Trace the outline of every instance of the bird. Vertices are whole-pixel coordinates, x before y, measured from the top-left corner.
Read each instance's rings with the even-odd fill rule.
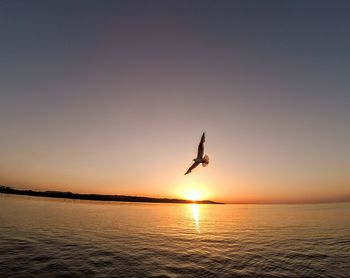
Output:
[[[190,167],[185,174],[186,175],[188,174],[201,163],[202,163],[202,166],[205,167],[209,164],[209,157],[206,153],[204,156],[204,147],[205,137],[205,133],[203,132],[198,148],[197,157],[193,159],[194,162]]]

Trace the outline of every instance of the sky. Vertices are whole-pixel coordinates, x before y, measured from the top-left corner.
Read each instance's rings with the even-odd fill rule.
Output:
[[[26,189],[68,191],[82,193],[121,194],[158,197],[185,197],[194,192],[200,194],[200,198],[228,202],[306,202],[350,200],[350,54],[349,1],[81,1],[3,1],[0,5],[0,184]],[[206,134],[205,152],[211,157],[207,168],[198,167],[189,175],[183,176],[196,154],[197,146],[203,130]]]

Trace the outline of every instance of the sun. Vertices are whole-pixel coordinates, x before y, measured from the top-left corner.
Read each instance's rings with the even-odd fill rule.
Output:
[[[200,200],[202,195],[199,191],[193,191],[195,190],[187,192],[185,196],[187,200],[195,201],[199,201]]]
[[[187,176],[181,180],[177,182],[174,193],[178,198],[187,200],[195,202],[205,200],[209,200],[211,196],[212,195],[208,185],[204,182],[199,180],[194,177],[189,177]]]
[[[201,200],[202,195],[200,191],[196,190],[190,190],[184,193],[184,197],[188,200],[194,201],[198,201]]]

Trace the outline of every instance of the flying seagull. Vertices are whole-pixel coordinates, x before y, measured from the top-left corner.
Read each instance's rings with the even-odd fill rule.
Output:
[[[194,162],[190,167],[185,174],[185,175],[191,173],[191,171],[195,168],[196,168],[201,162],[203,167],[207,166],[209,163],[209,159],[208,155],[204,155],[204,146],[205,138],[205,134],[203,131],[203,134],[201,138],[201,140],[198,147],[197,157],[194,159],[193,160]]]

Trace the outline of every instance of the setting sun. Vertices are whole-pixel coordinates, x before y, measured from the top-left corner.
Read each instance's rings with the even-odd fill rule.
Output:
[[[193,190],[189,191],[184,194],[184,196],[187,200],[196,201],[201,200],[201,196],[202,196],[201,192]]]
[[[200,180],[196,177],[192,176],[184,176],[186,177],[181,177],[181,179],[177,180],[176,184],[174,187],[174,195],[181,199],[184,199],[192,201],[197,201],[208,200],[212,197],[212,193],[210,189],[210,188],[205,181]]]

